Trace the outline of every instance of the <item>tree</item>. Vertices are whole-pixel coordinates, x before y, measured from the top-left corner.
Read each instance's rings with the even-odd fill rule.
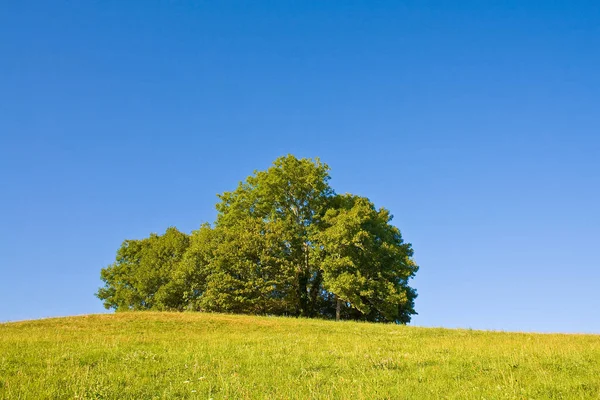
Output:
[[[106,308],[139,310],[152,308],[157,309],[182,309],[181,301],[174,296],[167,295],[162,288],[171,281],[173,272],[189,246],[189,236],[179,231],[173,227],[169,227],[163,235],[151,234],[149,238],[138,240],[125,240],[118,251],[115,263],[101,271],[101,278],[105,283],[105,287],[100,289],[96,295],[103,301]]]
[[[314,247],[311,238],[325,210],[333,191],[329,185],[329,167],[318,159],[298,159],[292,156],[278,158],[267,171],[257,171],[240,184],[234,192],[226,192],[219,196],[221,202],[217,205],[218,215],[216,223],[217,228],[239,227],[243,229],[251,227],[256,219],[271,223],[280,224],[282,234],[280,239],[286,250],[282,255],[286,263],[295,266],[293,278],[295,289],[290,295],[294,308],[293,314],[301,316],[314,316],[321,280],[321,272],[318,266],[310,263],[312,251]]]
[[[245,220],[243,224],[228,226],[221,226],[215,229],[220,235],[220,242],[215,246],[211,266],[211,275],[206,278],[206,289],[199,303],[200,309],[210,311],[277,315],[292,314],[293,305],[290,300],[293,287],[293,268],[286,256],[288,250],[283,239],[285,235],[284,225],[279,221],[267,221],[254,217]]]
[[[410,321],[410,315],[414,313],[414,300],[417,293],[408,286],[408,281],[416,272],[418,268],[411,258],[413,252],[410,244],[404,243],[400,231],[388,222],[393,218],[386,209],[376,210],[372,202],[366,198],[352,195],[342,195],[335,198],[332,205],[323,218],[323,226],[317,237],[323,257],[320,265],[323,272],[324,288],[336,296],[336,320],[340,319],[343,306],[351,309],[346,312],[350,317],[376,321],[405,323]]]
[[[170,227],[163,236],[153,235],[146,239],[125,241],[114,264],[102,270],[101,276],[106,285],[96,293],[107,308],[128,309],[191,310],[297,316],[407,323],[415,312],[414,307],[416,292],[407,284],[419,269],[412,259],[413,252],[410,244],[404,242],[398,228],[391,224],[392,215],[384,208],[377,210],[368,198],[346,194],[338,196],[329,185],[329,167],[318,159],[300,159],[289,155],[278,158],[266,171],[256,171],[232,191],[219,195],[218,214],[214,227],[206,224],[188,236]]]
[[[212,268],[211,263],[215,255],[215,250],[222,239],[220,233],[212,228],[209,224],[203,224],[199,230],[193,232],[189,240],[189,246],[178,262],[174,264],[170,277],[159,290],[159,297],[166,309],[189,310],[200,310],[200,300],[206,292],[206,283],[208,278],[212,273]]]

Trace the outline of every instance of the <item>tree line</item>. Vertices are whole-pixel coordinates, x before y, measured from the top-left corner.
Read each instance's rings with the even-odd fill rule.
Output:
[[[104,285],[96,294],[107,309],[126,310],[186,310],[346,319],[386,322],[408,323],[414,313],[416,291],[407,284],[419,268],[412,259],[413,251],[410,244],[404,242],[398,228],[391,224],[392,216],[385,208],[377,209],[368,198],[349,194],[336,194],[329,184],[329,167],[318,159],[297,158],[290,155],[278,158],[266,171],[256,171],[239,184],[235,190],[218,195],[217,217],[213,225],[205,224],[189,235],[171,227],[162,235],[153,234],[141,240],[125,240],[117,252],[115,262],[100,271]]]

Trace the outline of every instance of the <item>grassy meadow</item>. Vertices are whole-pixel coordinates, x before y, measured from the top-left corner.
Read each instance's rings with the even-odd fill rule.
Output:
[[[141,312],[58,318],[0,324],[0,399],[347,399],[569,399],[600,398],[600,335],[529,334],[426,328],[364,323],[193,313],[161,313]]]

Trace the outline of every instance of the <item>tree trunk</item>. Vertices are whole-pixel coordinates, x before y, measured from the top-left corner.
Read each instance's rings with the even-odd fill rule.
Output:
[[[340,298],[337,295],[336,297],[336,321],[340,321],[340,317],[341,311],[342,302]]]
[[[317,270],[313,279],[310,285],[310,302],[309,306],[310,312],[310,316],[313,317],[318,314],[317,306],[319,293],[320,293],[322,281],[322,274],[320,270]]]
[[[305,271],[298,271],[298,285],[297,289],[298,303],[297,315],[303,317],[308,317],[307,310],[308,312],[308,278],[304,272]]]
[[[310,307],[309,286],[309,281],[310,277],[309,272],[309,245],[305,242],[303,246],[303,260],[302,264],[299,269],[299,284],[300,316],[305,317],[311,317]]]

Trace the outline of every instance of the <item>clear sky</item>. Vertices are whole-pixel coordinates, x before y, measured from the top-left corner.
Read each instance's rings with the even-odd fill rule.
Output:
[[[93,296],[100,284],[99,270],[111,263],[123,239],[144,237],[173,225],[188,233],[215,217],[216,194],[231,189],[255,169],[265,169],[278,155],[318,156],[331,166],[332,186],[338,191],[364,195],[392,211],[421,268],[412,284],[418,291],[414,325],[527,331],[600,332],[600,12],[599,1],[249,1],[22,1],[0,4],[0,321],[103,312],[101,302]]]

